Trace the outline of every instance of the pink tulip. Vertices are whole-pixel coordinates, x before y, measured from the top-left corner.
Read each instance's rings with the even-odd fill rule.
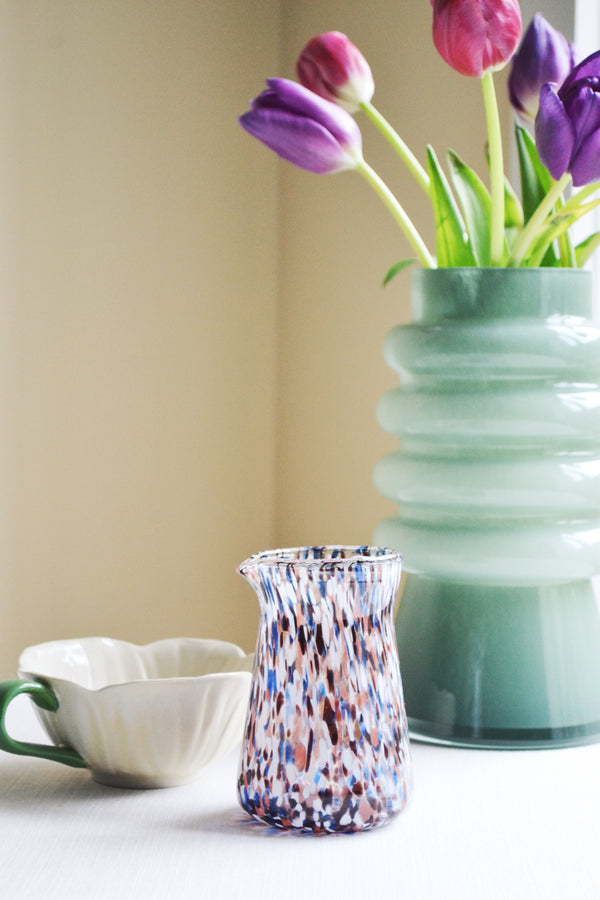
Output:
[[[325,99],[335,102],[349,112],[354,114],[359,108],[360,104],[369,102],[374,92],[374,83],[370,67],[357,47],[342,33],[334,31],[314,37],[303,49],[296,63],[296,70],[299,81],[306,87]]]
[[[502,68],[512,56],[520,40],[522,25],[520,8],[517,0],[430,0],[433,7],[433,39],[437,50],[447,63],[461,74],[473,77],[482,77],[486,72]]]

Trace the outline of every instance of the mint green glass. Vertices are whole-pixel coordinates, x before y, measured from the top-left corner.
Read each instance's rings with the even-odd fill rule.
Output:
[[[600,740],[600,326],[592,320],[592,275],[577,269],[459,269],[419,270],[413,277],[412,324],[395,327],[385,340],[384,357],[400,378],[400,386],[383,395],[377,410],[380,425],[400,439],[400,449],[377,464],[373,478],[379,492],[399,505],[398,515],[378,525],[373,542],[402,551],[408,575],[395,621],[408,717],[412,737],[465,746],[516,747],[562,746]]]

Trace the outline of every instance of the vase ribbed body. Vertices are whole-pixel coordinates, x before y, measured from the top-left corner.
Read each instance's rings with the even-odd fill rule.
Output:
[[[401,573],[401,555],[376,548],[316,547],[268,552],[253,557],[239,568],[257,592],[262,611],[238,786],[240,803],[253,817],[269,825],[309,832],[354,832],[383,825],[408,802],[412,783],[408,736],[393,621],[393,604]]]
[[[401,385],[385,394],[378,407],[379,424],[400,439],[399,451],[380,460],[375,471],[376,488],[399,505],[398,515],[378,525],[375,540],[403,551],[408,578],[396,622],[409,720],[414,732],[433,739],[492,745],[580,741],[600,732],[600,627],[593,579],[600,571],[600,327],[592,319],[591,273],[574,270],[448,269],[414,273],[412,324],[396,327],[385,340],[385,358],[399,376]]]

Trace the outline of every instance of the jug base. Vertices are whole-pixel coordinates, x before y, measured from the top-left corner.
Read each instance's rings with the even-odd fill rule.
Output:
[[[304,818],[298,817],[274,816],[256,812],[242,804],[242,806],[253,820],[268,828],[291,833],[320,836],[335,834],[355,834],[384,827],[398,815],[401,810],[395,810],[385,814],[376,819],[364,821],[350,820],[346,822],[342,818],[337,822],[334,816],[313,817],[309,814]]]

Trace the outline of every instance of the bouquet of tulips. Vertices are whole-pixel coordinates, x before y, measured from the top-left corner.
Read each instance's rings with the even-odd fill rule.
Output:
[[[485,266],[546,266],[583,267],[600,243],[600,232],[594,232],[575,247],[570,234],[571,225],[600,203],[593,195],[600,187],[600,50],[578,62],[576,49],[538,13],[521,39],[522,23],[518,0],[433,0],[433,41],[442,58],[459,73],[481,80],[488,137],[489,188],[458,155],[448,150],[448,179],[432,147],[428,146],[424,166],[372,102],[374,82],[370,67],[359,49],[338,31],[315,36],[300,53],[296,67],[299,82],[273,77],[240,120],[242,127],[285,159],[318,175],[352,170],[360,174],[377,192],[403,231],[415,256],[395,264],[386,275],[385,282],[417,258],[424,267]],[[435,256],[428,248],[401,204],[363,157],[360,130],[353,116],[360,111],[387,139],[431,202],[436,228]],[[516,134],[521,184],[519,198],[504,175],[501,132],[493,73],[511,61],[509,98],[517,115]]]

